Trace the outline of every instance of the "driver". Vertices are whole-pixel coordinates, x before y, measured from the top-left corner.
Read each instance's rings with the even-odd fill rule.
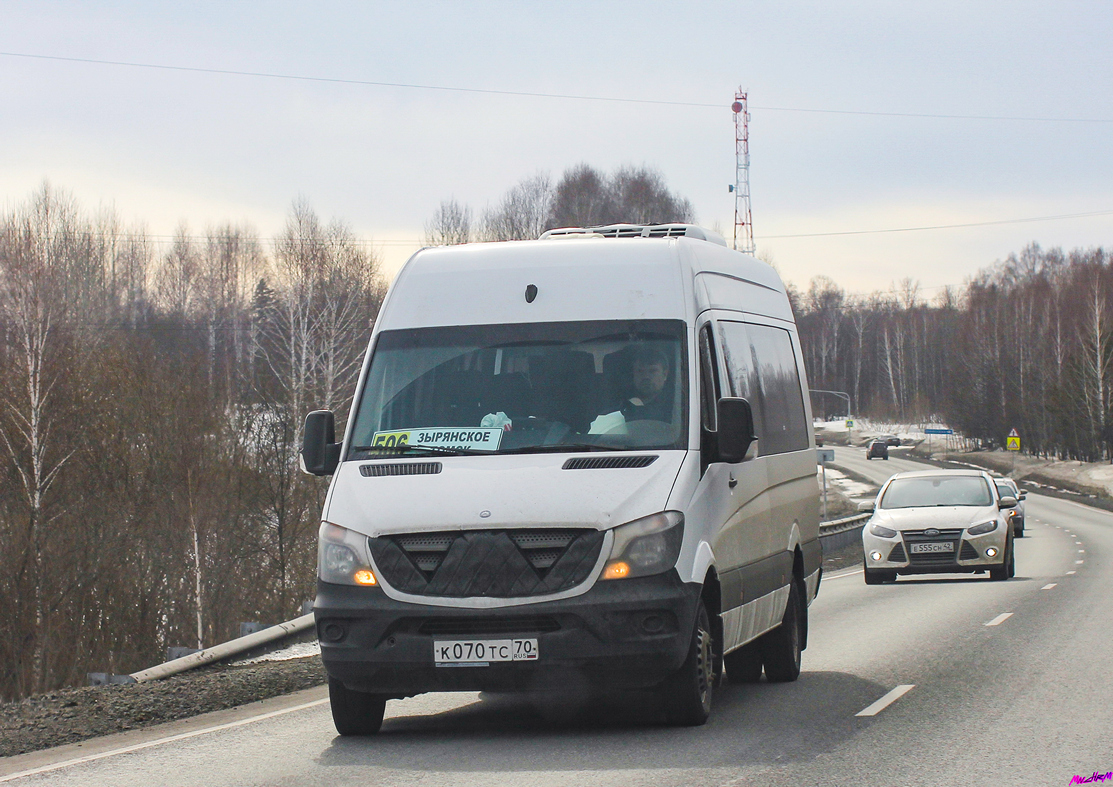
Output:
[[[653,420],[670,422],[672,418],[672,406],[670,390],[667,384],[669,376],[669,363],[664,353],[655,348],[641,348],[636,353],[632,362],[631,372],[634,395],[623,403],[621,411],[626,421],[641,420]]]

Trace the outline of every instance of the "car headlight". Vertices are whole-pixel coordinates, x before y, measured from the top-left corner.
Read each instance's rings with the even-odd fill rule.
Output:
[[[997,528],[998,524],[998,520],[993,520],[975,525],[967,529],[968,535],[979,535],[991,532]]]
[[[377,586],[377,580],[365,556],[367,547],[367,537],[353,531],[328,522],[322,522],[319,532],[318,575],[322,581],[331,583],[364,586]]]
[[[646,576],[662,573],[673,567],[679,555],[683,538],[683,513],[672,511],[667,511],[641,518],[617,527],[613,530],[614,538],[609,558],[603,570],[602,579],[619,579]]]
[[[897,536],[899,532],[883,526],[879,524],[872,524],[869,529],[869,531],[872,535],[884,538],[893,538]]]

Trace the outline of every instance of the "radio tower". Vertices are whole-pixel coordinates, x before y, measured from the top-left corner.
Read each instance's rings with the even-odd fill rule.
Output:
[[[733,248],[751,255],[756,251],[753,236],[749,176],[748,122],[747,93],[739,88],[732,106],[736,131],[736,179],[732,190],[735,196],[735,210]]]

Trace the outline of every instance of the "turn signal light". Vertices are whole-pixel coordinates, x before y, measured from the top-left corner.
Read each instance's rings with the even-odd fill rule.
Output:
[[[630,572],[630,567],[625,561],[613,561],[606,566],[603,572],[602,579],[620,579],[626,577]]]
[[[353,578],[356,583],[360,585],[371,586],[375,586],[377,582],[376,578],[371,570],[363,569],[355,572]]]

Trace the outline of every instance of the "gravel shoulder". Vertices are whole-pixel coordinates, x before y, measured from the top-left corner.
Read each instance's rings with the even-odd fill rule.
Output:
[[[320,656],[233,666],[218,665],[147,683],[63,689],[16,702],[0,704],[0,756],[12,756],[119,732],[148,727],[213,711],[226,709],[324,684],[327,678]]]

